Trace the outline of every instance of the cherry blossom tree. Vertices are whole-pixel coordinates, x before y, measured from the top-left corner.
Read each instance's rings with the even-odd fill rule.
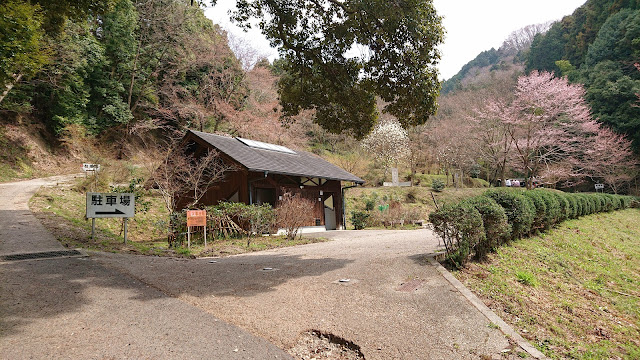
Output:
[[[589,139],[591,144],[586,150],[586,162],[585,166],[590,178],[602,180],[606,184],[617,194],[622,185],[632,180],[637,174],[637,167],[638,163],[631,149],[631,142],[623,135],[618,134],[603,126],[598,125],[595,136]]]
[[[542,168],[563,163],[568,164],[578,164],[585,147],[585,126],[592,121],[590,110],[584,99],[585,90],[580,84],[570,84],[566,78],[555,78],[551,73],[534,71],[529,75],[520,77],[516,86],[514,102],[502,112],[502,122],[510,128],[509,134],[513,142],[514,165],[525,174],[527,181],[527,188],[531,188],[533,177],[540,175]],[[578,172],[573,172],[572,177],[579,177],[584,175]]]
[[[584,98],[585,91],[582,85],[569,83],[566,78],[555,78],[551,73],[534,71],[529,75],[519,77],[512,101],[503,101],[498,98],[490,99],[485,106],[474,115],[475,131],[482,142],[484,155],[496,162],[503,162],[503,179],[507,164],[525,174],[528,189],[532,187],[533,178],[538,178],[552,185],[563,181],[565,185],[574,185],[588,178],[601,180],[610,185],[614,192],[618,191],[621,185],[633,178],[636,162],[631,151],[630,142],[624,137],[604,127],[593,119]]]
[[[475,115],[470,117],[472,124],[472,132],[478,145],[478,151],[477,156],[485,162],[494,174],[489,179],[494,180],[497,178],[501,179],[501,185],[505,186],[506,173],[511,152],[513,145],[512,131],[513,127],[509,124],[502,121],[506,116],[508,105],[501,99],[489,99],[484,108],[475,111]]]

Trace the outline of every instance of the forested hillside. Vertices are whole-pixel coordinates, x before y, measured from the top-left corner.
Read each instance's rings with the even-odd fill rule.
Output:
[[[244,68],[247,59],[237,59],[252,49],[230,49],[227,34],[203,15],[203,7],[211,2],[183,0],[36,0],[28,2],[10,0],[0,3],[0,142],[20,151],[0,155],[0,166],[8,164],[14,170],[29,162],[29,144],[42,140],[54,149],[77,147],[88,149],[82,141],[95,142],[117,149],[118,157],[126,157],[136,145],[145,146],[173,132],[182,133],[188,128],[243,136],[294,147],[311,148],[317,153],[354,159],[359,151],[355,138],[362,138],[373,128],[382,112],[390,114],[406,127],[423,124],[436,113],[440,85],[437,79],[438,46],[443,36],[441,21],[430,0],[413,0],[400,11],[391,3],[362,4],[358,1],[286,1],[286,6],[264,2],[240,2],[234,19],[242,26],[258,19],[263,34],[279,49],[281,58],[271,64],[265,60]],[[357,58],[345,55],[353,46],[370,47],[367,54]],[[36,134],[43,135],[37,139],[22,140]]]
[[[514,175],[527,178],[534,174],[537,179],[553,186],[585,190],[592,189],[592,182],[603,182],[616,192],[626,183],[628,192],[638,175],[636,165],[638,161],[640,71],[636,68],[640,58],[640,14],[638,2],[610,1],[590,1],[559,22],[527,26],[511,34],[499,49],[484,51],[463,67],[459,73],[443,83],[438,116],[426,129],[433,153],[442,167],[450,172],[478,173],[490,182]],[[581,115],[558,112],[560,103],[573,96],[573,104],[583,109]],[[629,140],[635,140],[635,154],[631,154]],[[534,113],[526,110],[535,103]],[[558,132],[566,132],[563,136],[557,137]],[[557,114],[544,120],[553,112]]]
[[[636,152],[640,151],[640,107],[635,106],[638,100],[636,95],[640,90],[640,71],[633,65],[640,62],[640,0],[589,0],[571,15],[554,24],[547,33],[536,37],[526,58],[526,71],[537,70],[553,71],[558,75],[568,76],[571,82],[584,84],[586,89],[586,98],[598,120],[633,140]]]
[[[246,100],[248,92],[244,71],[227,44],[226,34],[203,15],[202,10],[187,3],[169,0],[151,1],[110,0],[82,3],[71,2],[67,4],[43,1],[32,4],[10,0],[2,6],[3,18],[12,21],[3,25],[3,52],[22,52],[23,59],[17,61],[8,54],[2,54],[2,59],[13,59],[3,65],[3,75],[6,85],[6,95],[0,104],[2,109],[30,115],[48,127],[54,134],[60,134],[69,125],[82,125],[90,134],[102,134],[107,130],[126,133],[138,128],[153,126],[150,122],[203,128],[206,124],[218,128],[226,119],[228,111],[241,108]],[[28,79],[11,79],[15,73]]]

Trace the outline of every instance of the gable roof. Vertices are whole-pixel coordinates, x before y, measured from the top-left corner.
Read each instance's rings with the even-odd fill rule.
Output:
[[[296,150],[293,154],[288,152],[252,147],[237,138],[217,135],[193,130],[189,130],[186,136],[190,133],[202,140],[233,159],[250,171],[256,171],[261,172],[268,171],[269,173],[316,178],[322,178],[330,180],[350,181],[363,185],[364,180],[334,165],[315,155],[308,152]],[[277,148],[277,145],[272,145]]]

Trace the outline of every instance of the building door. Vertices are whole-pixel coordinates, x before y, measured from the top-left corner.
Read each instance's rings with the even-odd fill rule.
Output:
[[[274,208],[276,204],[276,192],[274,188],[256,188],[255,194],[256,194],[254,203],[258,205],[269,204]]]
[[[334,196],[331,194],[327,194],[324,203],[324,210],[325,226],[326,230],[336,230],[336,212],[334,202]]]

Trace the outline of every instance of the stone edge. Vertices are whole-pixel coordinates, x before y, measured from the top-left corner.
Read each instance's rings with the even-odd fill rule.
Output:
[[[534,347],[498,316],[489,308],[475,295],[438,262],[433,257],[429,257],[429,261],[448,282],[459,292],[477,309],[494,324],[497,325],[502,332],[513,340],[525,351],[534,358],[539,359],[548,359],[545,355]]]

